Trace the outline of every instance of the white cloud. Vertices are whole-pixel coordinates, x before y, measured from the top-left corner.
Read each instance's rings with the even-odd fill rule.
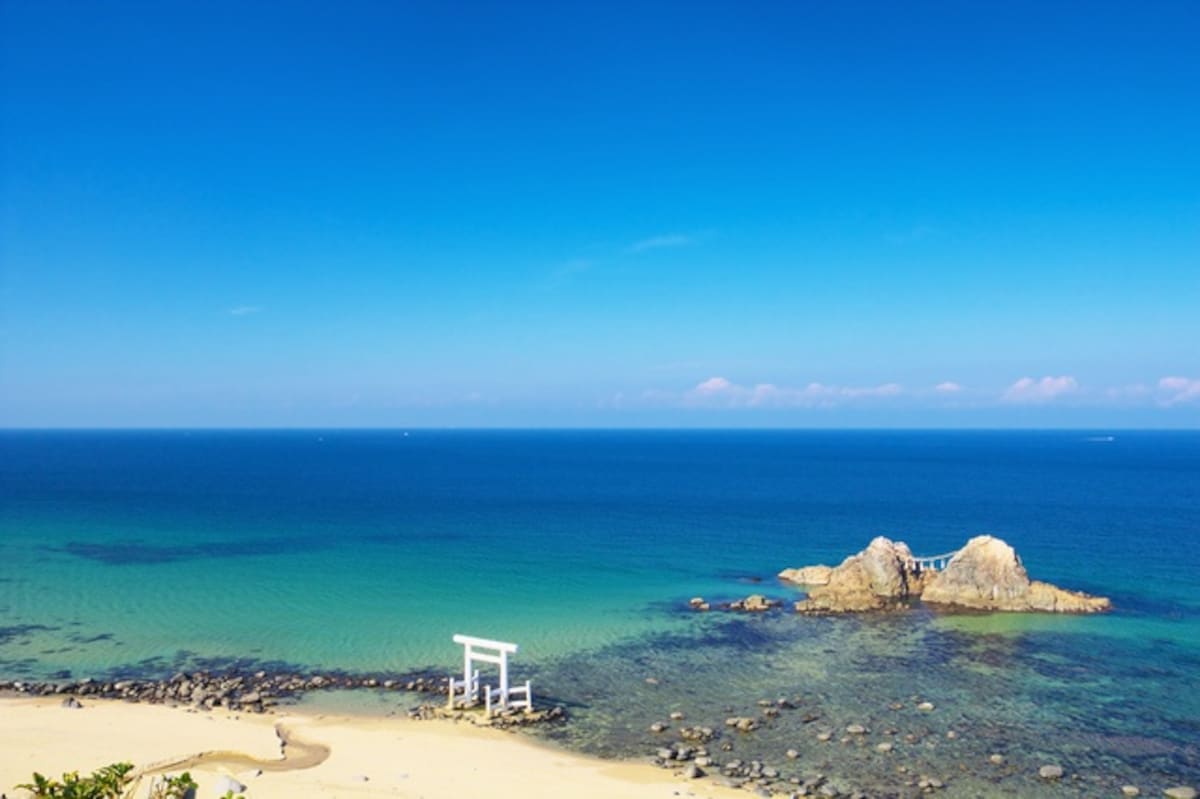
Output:
[[[235,316],[244,316],[256,314],[261,312],[265,309],[259,306],[236,306],[228,310],[228,314]]]
[[[741,390],[740,387],[736,386],[724,377],[713,377],[700,383],[692,390],[695,394],[705,396],[713,396]]]
[[[907,390],[897,382],[872,385],[845,385],[816,382],[793,386],[765,382],[742,384],[717,374],[680,391],[649,389],[635,395],[621,397],[627,408],[639,405],[704,409],[756,409],[829,408],[880,403],[898,403],[897,407],[924,403],[930,408],[982,408],[998,404],[1017,406],[1040,406],[1059,403],[1082,407],[1136,408],[1181,406],[1200,407],[1200,378],[1166,376],[1154,383],[1085,388],[1072,375],[1025,376],[1014,382],[998,395],[985,396],[978,390],[954,381],[946,381],[916,390]]]
[[[1159,397],[1160,405],[1171,406],[1200,400],[1200,379],[1195,379],[1176,376],[1163,377],[1158,381]]]
[[[1011,385],[1004,393],[1001,398],[1003,402],[1019,404],[1038,404],[1052,401],[1061,396],[1076,392],[1080,388],[1075,378],[1071,376],[1046,376],[1038,380],[1030,377],[1023,377]]]
[[[770,383],[760,383],[749,386],[737,384],[723,377],[716,376],[705,380],[678,396],[655,392],[655,398],[673,400],[686,407],[743,408],[829,407],[857,400],[893,397],[903,393],[902,387],[894,383],[865,387],[828,385],[814,382],[802,387],[783,387]]]
[[[687,246],[695,242],[694,238],[685,234],[671,233],[652,237],[635,242],[627,248],[629,253],[638,253],[655,249],[679,247]]]

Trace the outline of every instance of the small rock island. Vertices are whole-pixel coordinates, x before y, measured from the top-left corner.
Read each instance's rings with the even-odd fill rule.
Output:
[[[1059,588],[1047,583],[1031,580],[1015,550],[1001,539],[984,534],[969,540],[940,571],[923,568],[905,543],[878,536],[862,551],[845,559],[838,567],[819,565],[785,570],[779,574],[780,579],[804,586],[808,597],[795,603],[795,611],[803,613],[861,612],[899,607],[916,598],[935,605],[981,610],[1029,612],[1090,613],[1106,611],[1112,606],[1108,599]]]

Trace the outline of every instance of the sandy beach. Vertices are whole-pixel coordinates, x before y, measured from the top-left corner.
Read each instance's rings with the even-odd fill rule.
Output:
[[[290,797],[497,797],[626,797],[652,799],[685,796],[713,798],[744,794],[641,764],[606,762],[548,748],[519,735],[449,722],[306,715],[241,715],[116,701],[85,700],[81,709],[63,708],[61,698],[1,698],[0,703],[0,791],[10,799],[26,795],[13,786],[29,780],[33,771],[56,777],[72,769],[85,773],[113,762],[130,761],[142,773],[189,771],[200,784],[199,799],[219,796],[216,786],[221,776],[230,776],[247,786],[246,796],[267,799]],[[148,782],[144,777],[136,795],[144,795]],[[290,743],[281,748],[281,733]]]

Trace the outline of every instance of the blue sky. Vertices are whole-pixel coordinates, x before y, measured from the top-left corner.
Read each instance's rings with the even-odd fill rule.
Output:
[[[0,199],[0,426],[1200,426],[1200,5],[1193,2],[818,3],[738,4],[67,3],[1,3],[3,184]]]

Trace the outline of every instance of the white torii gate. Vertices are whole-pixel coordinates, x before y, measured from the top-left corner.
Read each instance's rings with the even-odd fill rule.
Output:
[[[524,685],[513,688],[509,687],[508,655],[518,652],[518,644],[480,638],[455,633],[452,640],[464,647],[464,668],[462,681],[450,676],[448,688],[448,707],[453,709],[460,700],[464,707],[474,706],[479,702],[480,684],[479,670],[475,668],[475,661],[493,664],[499,666],[499,686],[495,689],[484,685],[484,695],[488,716],[492,712],[493,700],[498,700],[500,710],[522,707],[528,712],[532,710],[531,684],[528,680]],[[523,696],[523,700],[513,701],[515,696]]]

